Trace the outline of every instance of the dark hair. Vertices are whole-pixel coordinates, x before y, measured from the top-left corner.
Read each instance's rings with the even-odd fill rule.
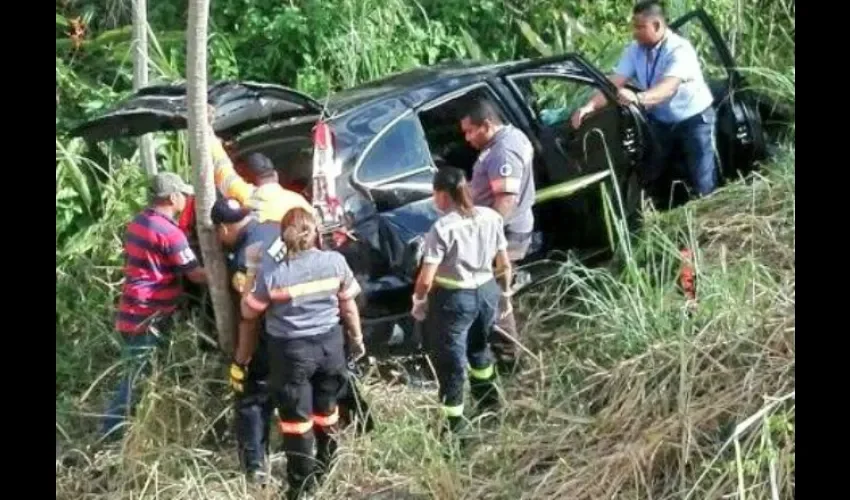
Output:
[[[448,193],[450,197],[456,206],[459,213],[466,217],[471,217],[474,213],[474,205],[469,187],[466,180],[464,172],[460,169],[455,167],[446,166],[438,170],[433,179],[433,189],[437,191]]]
[[[649,17],[658,17],[664,20],[665,16],[665,10],[662,4],[659,0],[641,0],[634,5],[633,10],[633,15],[641,15]]]
[[[286,247],[287,256],[291,256],[315,246],[316,240],[316,221],[312,214],[303,208],[296,207],[287,211],[281,222],[281,236]]]
[[[477,98],[472,100],[463,116],[464,118],[468,118],[473,125],[481,125],[486,119],[498,124],[502,123],[501,117],[496,108],[490,100],[485,98]]]

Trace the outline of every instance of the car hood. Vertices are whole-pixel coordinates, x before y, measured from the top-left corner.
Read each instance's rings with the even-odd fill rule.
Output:
[[[323,106],[310,96],[284,86],[254,82],[220,81],[209,86],[208,97],[216,107],[213,127],[218,135],[227,137],[268,122],[282,120],[299,116],[321,114]],[[84,123],[71,131],[71,135],[85,138],[90,141],[99,141],[121,137],[134,137],[153,132],[186,129],[188,112],[185,82],[144,87],[100,116]]]

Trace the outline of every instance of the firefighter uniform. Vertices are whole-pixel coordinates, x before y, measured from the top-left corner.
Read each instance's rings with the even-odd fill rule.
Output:
[[[267,381],[269,369],[265,337],[261,323],[257,347],[247,367],[232,365],[230,371],[231,385],[235,391],[236,434],[240,463],[250,479],[262,479],[269,449],[269,430],[273,407]],[[241,295],[247,292],[246,288],[251,280],[256,263],[250,261],[267,254],[268,258],[281,248],[279,222],[259,222],[249,217],[249,212],[233,200],[219,198],[213,206],[211,217],[214,224],[237,224],[248,219],[239,231],[228,258],[228,266],[232,279],[233,289]]]
[[[248,155],[246,159],[246,165],[251,174],[260,179],[269,179],[256,186],[242,179],[237,172],[220,139],[210,132],[211,151],[214,169],[214,179],[216,187],[225,197],[237,200],[240,204],[253,211],[260,222],[274,221],[279,223],[288,210],[295,207],[300,207],[312,213],[314,208],[301,194],[283,188],[278,181],[273,164],[266,156],[256,153]]]
[[[517,196],[517,205],[509,216],[505,218],[505,233],[508,244],[508,254],[511,260],[515,262],[524,258],[530,246],[534,224],[532,208],[535,196],[535,187],[533,173],[533,146],[524,133],[512,125],[504,125],[483,148],[473,168],[473,173],[470,185],[475,204],[492,208],[497,195],[506,194]],[[511,364],[516,360],[516,345],[496,331],[493,336],[493,348],[500,361]],[[512,311],[498,321],[498,326],[516,339],[518,335],[515,318]]]
[[[258,312],[265,311],[267,340],[270,368],[270,385],[278,412],[280,430],[287,459],[287,475],[290,497],[296,497],[303,489],[312,487],[317,476],[321,476],[328,466],[337,446],[331,434],[335,431],[339,417],[337,396],[346,381],[345,341],[340,321],[339,301],[353,298],[360,292],[360,288],[343,256],[336,252],[311,248],[276,261],[264,260],[254,282],[254,287],[245,297],[242,305]],[[313,451],[314,443],[318,447],[315,457]]]
[[[488,336],[499,315],[500,289],[493,274],[493,263],[497,252],[507,249],[502,217],[493,209],[475,206],[475,216],[465,218],[456,211],[449,212],[437,221],[426,236],[424,247],[423,263],[437,265],[437,270],[428,302],[425,324],[439,383],[439,394],[450,429],[457,431],[463,422],[464,404],[463,393],[468,362],[471,394],[475,403],[485,407],[494,405],[497,401],[494,383],[495,377],[492,354]]]

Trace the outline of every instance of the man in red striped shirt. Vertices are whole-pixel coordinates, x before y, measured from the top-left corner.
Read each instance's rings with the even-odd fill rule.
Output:
[[[132,411],[132,387],[134,380],[147,373],[151,356],[169,333],[173,313],[177,308],[182,289],[180,279],[181,275],[196,283],[203,284],[207,282],[207,276],[189,245],[185,235],[176,224],[175,216],[186,208],[187,195],[193,195],[193,188],[174,173],[164,172],[154,176],[151,188],[152,203],[128,224],[124,241],[125,264],[124,269],[125,279],[122,289],[115,326],[124,341],[123,356],[128,369],[107,412],[104,424],[104,433],[114,433],[116,426],[122,423],[128,410]],[[117,430],[113,435],[117,437],[123,433]]]

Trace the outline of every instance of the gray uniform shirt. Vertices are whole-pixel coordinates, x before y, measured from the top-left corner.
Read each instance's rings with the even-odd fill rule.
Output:
[[[454,210],[437,220],[425,237],[423,262],[427,264],[439,264],[435,281],[438,285],[450,288],[475,288],[493,278],[492,264],[497,252],[507,248],[503,219],[500,214],[491,208],[476,206],[474,217],[464,217]]]
[[[512,194],[518,196],[517,206],[505,221],[507,231],[514,233],[529,233],[533,230],[534,220],[532,211],[535,195],[535,188],[533,176],[533,146],[523,132],[511,125],[505,125],[482,150],[473,168],[471,187],[474,203],[492,208],[497,194]]]
[[[288,259],[264,258],[251,293],[246,300],[253,307],[268,306],[265,318],[267,332],[270,337],[288,339],[318,335],[328,332],[340,323],[339,300],[353,298],[360,292],[360,288],[350,268],[342,255],[334,251],[325,251],[313,248]],[[274,243],[267,251],[270,258],[276,251]]]

